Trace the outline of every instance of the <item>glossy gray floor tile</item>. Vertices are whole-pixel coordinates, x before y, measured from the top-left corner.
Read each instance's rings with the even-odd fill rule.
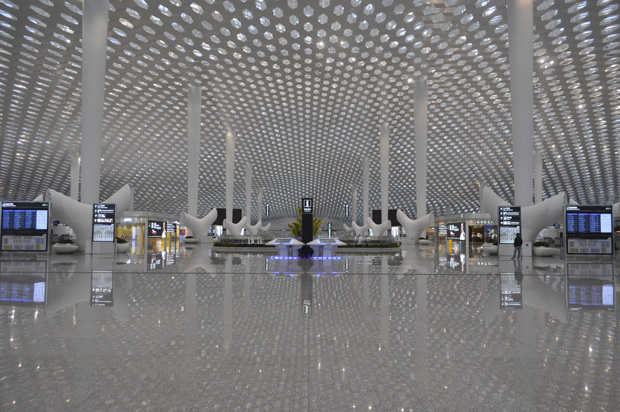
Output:
[[[272,260],[268,255],[215,253],[207,245],[171,251],[168,255],[66,256],[0,255],[0,411],[465,411],[620,411],[620,371],[617,306],[618,259],[577,261],[558,258],[524,258],[521,262],[473,253],[469,256],[448,256],[442,249],[410,247],[388,255],[342,255],[334,261],[316,261],[305,270],[297,262]]]

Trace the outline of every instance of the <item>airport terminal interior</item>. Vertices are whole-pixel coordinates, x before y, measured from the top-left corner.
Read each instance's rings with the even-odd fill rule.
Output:
[[[620,4],[611,0],[0,0],[0,193],[2,221],[0,263],[0,411],[438,411],[620,411],[620,369],[616,286],[620,279]]]

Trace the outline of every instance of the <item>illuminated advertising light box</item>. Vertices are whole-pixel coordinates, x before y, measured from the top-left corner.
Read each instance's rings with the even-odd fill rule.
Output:
[[[460,240],[465,240],[465,222],[460,222],[458,223],[446,223],[447,235],[447,239]]]
[[[513,244],[516,237],[517,233],[521,233],[521,206],[500,206],[498,209],[498,214],[499,220],[498,224],[499,228],[499,244]]]
[[[115,204],[93,204],[93,214],[92,237],[93,242],[115,242]]]
[[[441,236],[447,236],[447,227],[445,223],[444,222],[440,222],[438,225],[438,234]]]
[[[1,236],[2,251],[10,251],[43,252],[48,251],[49,221],[49,203],[45,202],[2,202],[2,225]]]
[[[165,235],[166,222],[164,221],[153,221],[149,220],[148,223],[147,234],[148,232],[148,238],[163,238],[167,235]]]
[[[606,310],[613,311],[615,308],[615,289],[613,271],[613,263],[567,263],[567,299],[568,309],[572,311],[593,310]]]
[[[177,228],[177,224],[175,223],[169,223],[171,224],[167,224],[167,233],[169,233],[173,235],[173,237],[176,233]]]
[[[566,253],[570,255],[586,254],[591,255],[613,255],[613,221],[612,206],[586,206],[570,205],[565,207],[565,223]]]

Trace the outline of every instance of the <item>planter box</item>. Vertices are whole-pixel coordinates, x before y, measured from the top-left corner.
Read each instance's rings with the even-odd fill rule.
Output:
[[[129,251],[130,247],[129,243],[117,243],[116,246],[116,252],[119,253],[125,253]]]
[[[67,254],[74,253],[78,251],[78,246],[74,244],[61,244],[57,243],[57,244],[52,245],[52,252],[54,253],[63,254]]]
[[[489,244],[483,244],[482,249],[483,252],[490,255],[497,255],[498,253],[498,247],[497,245]]]
[[[553,256],[559,254],[560,254],[561,250],[559,249],[541,246],[537,247],[533,247],[533,255],[539,257],[546,257]]]

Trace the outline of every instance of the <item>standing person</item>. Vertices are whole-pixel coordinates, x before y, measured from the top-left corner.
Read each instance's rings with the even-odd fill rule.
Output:
[[[521,247],[523,242],[519,232],[517,234],[514,240],[514,250],[512,259],[514,259],[518,255],[517,259],[521,259]]]

